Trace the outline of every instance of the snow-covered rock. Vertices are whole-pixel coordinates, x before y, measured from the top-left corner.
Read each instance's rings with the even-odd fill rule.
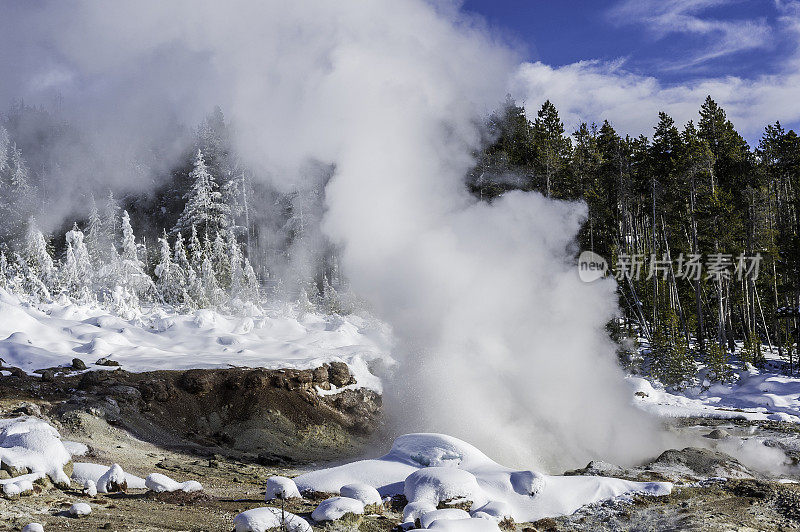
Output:
[[[481,506],[487,502],[487,498],[483,491],[478,485],[476,477],[468,471],[454,467],[427,467],[414,472],[405,479],[404,490],[405,496],[409,502],[426,502],[435,506],[444,501],[455,499],[465,499],[471,501],[477,506]]]
[[[0,459],[5,469],[9,470],[13,476],[30,473],[42,473],[47,475],[54,483],[63,486],[69,486],[69,479],[62,468],[71,461],[72,456],[62,442],[58,431],[44,420],[28,416],[7,419],[0,419]]]
[[[99,492],[99,484],[100,478],[110,470],[110,466],[85,462],[77,462],[73,464],[73,472],[71,477],[73,481],[80,485],[86,485],[88,481],[93,481]],[[126,472],[125,479],[128,489],[146,489],[145,479]]]
[[[501,521],[505,518],[511,518],[513,514],[512,510],[509,504],[504,501],[491,501],[472,512],[472,517],[489,518],[496,521]]]
[[[419,519],[426,513],[436,510],[436,505],[426,501],[418,501],[406,504],[403,511],[403,519],[404,523],[414,523],[418,519]]]
[[[44,532],[44,528],[42,524],[34,522],[30,523],[24,527],[23,526],[22,532]]]
[[[100,493],[113,493],[123,491],[127,491],[128,487],[126,474],[120,465],[115,463],[104,473],[99,478],[96,483],[97,491]]]
[[[382,504],[382,498],[376,489],[368,484],[360,483],[353,483],[341,487],[340,492],[341,496],[359,500],[365,505],[378,505]]]
[[[97,491],[96,484],[92,479],[85,481],[83,493],[90,497],[93,497],[97,495]]]
[[[428,528],[434,521],[441,520],[458,520],[469,519],[471,516],[464,510],[453,508],[446,509],[440,509],[427,512],[420,517],[420,523],[423,528]]]
[[[281,476],[273,476],[267,480],[265,492],[265,501],[269,502],[270,500],[280,499],[301,498],[300,492],[292,479]]]
[[[348,513],[357,514],[364,514],[364,504],[358,500],[345,497],[334,497],[325,500],[313,511],[311,516],[313,520],[317,522],[328,521],[334,521],[339,519]]]
[[[72,505],[69,509],[69,514],[76,517],[81,516],[85,516],[90,514],[92,510],[89,504],[80,502]]]
[[[12,498],[20,495],[27,494],[33,491],[33,483],[46,475],[40,472],[38,473],[33,473],[0,480],[0,487],[4,496],[8,498]]]
[[[312,532],[312,527],[308,522],[296,515],[288,512],[283,511],[279,508],[265,507],[248,510],[237,515],[234,519],[235,532],[266,532],[283,526],[289,532]]]
[[[151,491],[158,493],[166,492],[183,491],[188,493],[202,491],[202,486],[199,482],[192,480],[181,482],[176,481],[165,475],[158,473],[151,473],[145,480],[145,486]]]

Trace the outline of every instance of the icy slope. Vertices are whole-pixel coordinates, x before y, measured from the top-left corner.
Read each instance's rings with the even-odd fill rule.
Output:
[[[123,320],[98,307],[79,306],[66,302],[33,306],[0,289],[0,356],[7,365],[19,367],[30,373],[38,369],[70,364],[73,358],[80,358],[92,369],[98,359],[106,357],[120,364],[123,369],[135,372],[170,369],[215,368],[232,366],[309,369],[331,361],[342,361],[348,364],[359,385],[381,392],[380,380],[369,372],[368,366],[379,359],[390,365],[390,332],[379,322],[356,315],[344,316],[299,312],[290,305],[276,305],[265,310],[250,309],[239,316],[227,316],[207,309],[188,314],[179,314],[157,307],[134,320]]]

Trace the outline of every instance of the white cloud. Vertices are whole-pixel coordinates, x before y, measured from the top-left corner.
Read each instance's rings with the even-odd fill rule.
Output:
[[[659,111],[667,112],[680,124],[697,118],[698,109],[708,94],[722,106],[741,133],[748,139],[758,139],[764,126],[777,120],[789,124],[800,122],[800,50],[796,49],[783,59],[779,73],[761,75],[748,78],[730,76],[702,78],[676,85],[666,85],[657,78],[634,73],[626,69],[623,62],[583,61],[558,67],[549,66],[540,62],[521,64],[513,80],[511,91],[517,100],[526,102],[531,117],[545,99],[549,99],[557,106],[568,131],[576,129],[581,122],[599,122],[609,120],[621,134],[635,135],[651,133]],[[776,3],[780,13],[780,30],[800,43],[800,2]],[[719,4],[720,0],[688,0],[671,3],[684,5]]]
[[[726,20],[702,16],[710,9],[729,5],[741,0],[625,0],[608,12],[608,17],[617,25],[636,24],[645,26],[657,41],[673,34],[685,34],[706,37],[707,45],[689,57],[680,59],[670,63],[667,68],[675,69],[693,66],[742,51],[769,48],[774,44],[773,28],[764,19],[748,20]]]

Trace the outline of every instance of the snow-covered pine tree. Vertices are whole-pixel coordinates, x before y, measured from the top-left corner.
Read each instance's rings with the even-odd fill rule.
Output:
[[[231,279],[231,272],[230,265],[229,250],[221,233],[218,232],[212,244],[211,260],[214,268],[215,276],[221,288],[226,289],[230,289]]]
[[[203,291],[203,295],[202,306],[214,307],[220,304],[224,298],[224,293],[216,279],[213,266],[209,257],[205,257],[201,267],[201,280]]]
[[[74,263],[75,270],[73,275],[69,278],[69,289],[65,285],[65,290],[71,290],[70,296],[77,300],[84,302],[89,302],[92,298],[92,294],[94,279],[92,263],[84,239],[84,235],[75,222],[72,229],[66,233],[65,237],[67,245],[67,259],[71,258]]]
[[[102,221],[93,193],[90,197],[90,207],[88,217],[88,227],[85,240],[86,246],[90,257],[93,263],[97,265],[108,258],[104,256],[108,250],[105,241],[105,236],[103,230]]]
[[[257,303],[261,301],[259,283],[254,270],[248,258],[244,258],[243,277],[243,283],[244,299]]]
[[[0,124],[0,183],[2,183],[4,177],[9,167],[8,165],[9,161],[9,149],[11,142],[9,132]]]
[[[120,208],[114,196],[113,191],[109,191],[104,209],[102,226],[106,239],[113,243],[116,239],[119,228],[119,218]]]
[[[243,267],[243,256],[240,247],[233,230],[229,229],[227,235],[227,243],[229,264],[228,268],[230,279],[230,293],[232,298],[238,298],[242,300],[246,300],[245,287],[245,283]]]
[[[189,176],[192,180],[192,185],[189,191],[183,197],[187,200],[182,213],[172,231],[177,232],[190,230],[193,225],[201,230],[214,236],[221,230],[226,229],[229,225],[230,208],[223,200],[216,180],[206,165],[202,151],[199,148],[195,158],[193,169]]]
[[[172,261],[172,253],[167,238],[166,231],[164,231],[162,237],[158,239],[159,247],[158,262],[153,270],[157,280],[156,286],[164,302],[171,305],[177,306],[181,304],[184,292],[183,283],[178,271],[180,267]]]
[[[137,300],[142,298],[156,295],[157,291],[151,278],[145,271],[145,265],[139,258],[139,253],[134,234],[130,221],[130,217],[127,211],[123,211],[121,223],[122,237],[118,274],[118,284],[124,288],[131,296]]]
[[[5,251],[0,251],[0,288],[7,290],[9,290],[11,285],[10,276],[10,269],[8,261],[6,256]],[[2,140],[2,131],[0,131],[0,143]],[[1,125],[0,129],[2,129]]]
[[[193,224],[191,228],[191,236],[188,244],[189,258],[190,263],[195,272],[199,272],[202,266],[204,251],[203,245],[198,236],[196,225]]]
[[[24,255],[18,259],[23,277],[24,290],[33,297],[43,300],[49,300],[54,290],[58,286],[57,272],[45,238],[41,231],[37,227],[34,219],[29,222],[29,228],[25,238]]]

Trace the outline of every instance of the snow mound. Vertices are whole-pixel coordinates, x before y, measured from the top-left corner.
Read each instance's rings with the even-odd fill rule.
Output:
[[[512,510],[509,504],[503,501],[491,501],[489,502],[472,513],[472,517],[476,517],[487,518],[498,522],[503,520],[505,518],[512,518]]]
[[[12,476],[28,473],[43,473],[50,477],[53,482],[59,485],[69,485],[69,479],[62,468],[71,461],[72,455],[61,440],[58,431],[44,420],[28,416],[7,419],[0,419],[0,460],[6,468],[12,470]]]
[[[355,514],[364,514],[364,504],[358,500],[345,497],[334,497],[325,500],[313,511],[311,516],[313,520],[317,522],[338,520],[346,514],[350,513]]]
[[[123,491],[127,491],[128,487],[127,482],[127,477],[122,467],[115,463],[96,481],[96,486],[99,493],[111,493]]]
[[[72,480],[85,487],[88,481],[92,481],[99,491],[101,477],[110,471],[110,467],[105,465],[90,463],[84,463],[78,462],[73,464]],[[145,481],[143,478],[124,472],[127,489],[146,489]]]
[[[468,471],[454,467],[427,467],[414,472],[405,479],[404,492],[406,499],[410,502],[423,502],[435,506],[442,502],[455,499],[466,499],[481,507],[486,503],[486,496],[478,484],[476,477]]]
[[[23,528],[21,532],[44,532],[44,528],[42,524],[33,522],[35,523],[30,523]]]
[[[420,521],[421,527],[426,529],[430,527],[431,524],[438,520],[458,520],[469,519],[470,515],[464,510],[453,508],[447,509],[440,509],[428,512],[421,516]]]
[[[459,519],[455,520],[447,519],[441,519],[433,522],[429,528],[431,530],[435,530],[445,532],[497,532],[501,530],[495,522],[486,519],[476,518],[469,518],[467,519]]]
[[[158,473],[151,473],[145,480],[145,486],[150,490],[157,493],[168,492],[181,491],[189,493],[202,491],[202,486],[199,482],[192,480],[182,482],[178,482],[165,475]]]
[[[308,522],[294,514],[280,510],[279,508],[263,507],[249,510],[238,514],[234,519],[235,532],[266,532],[283,526],[288,532],[312,532],[312,527]]]
[[[85,516],[91,514],[91,507],[86,503],[80,503],[80,502],[72,505],[69,509],[69,514],[73,516]]]
[[[268,502],[275,499],[301,498],[300,492],[292,479],[281,476],[274,476],[267,479],[265,494],[265,501]]]
[[[365,505],[378,505],[382,504],[381,496],[375,488],[367,484],[361,483],[353,483],[341,487],[340,492],[341,496],[359,500]]]
[[[531,522],[543,518],[572,514],[582,506],[633,493],[641,493],[656,496],[670,494],[673,484],[665,482],[634,482],[615,478],[590,476],[550,476],[527,470],[516,470],[497,464],[472,445],[449,436],[436,434],[408,434],[396,439],[389,453],[380,458],[360,461],[303,474],[294,479],[299,491],[338,492],[342,486],[354,483],[366,484],[374,488],[383,496],[405,494],[409,501],[404,512],[404,521],[411,522],[434,510],[439,502],[453,498],[463,498],[473,502],[472,512],[492,517],[511,516],[516,522]],[[479,530],[485,530],[495,524],[494,519],[478,519],[478,524],[464,524]]]

